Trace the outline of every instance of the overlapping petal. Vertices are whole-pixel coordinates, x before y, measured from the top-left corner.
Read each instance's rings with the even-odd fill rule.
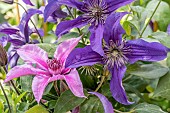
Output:
[[[104,27],[103,25],[98,25],[98,26],[95,30],[94,28],[90,30],[91,32],[90,41],[91,47],[94,51],[98,53],[102,56],[104,55],[104,52],[102,46],[102,41],[103,37]]]
[[[157,42],[154,42],[150,43],[145,41],[141,39],[136,39],[138,40],[133,40],[127,41],[126,46],[127,48],[128,46],[127,52],[126,49],[123,51],[126,51],[126,56],[129,60],[130,63],[133,63],[139,60],[148,61],[159,61],[165,59],[167,56],[167,48],[161,44]]]
[[[109,100],[103,95],[97,92],[88,92],[91,94],[95,95],[99,98],[103,105],[105,113],[114,113],[112,103],[111,105],[111,101],[110,103]]]
[[[112,75],[110,83],[110,88],[113,98],[117,101],[125,105],[133,104],[131,103],[133,102],[129,102],[124,89],[122,83],[122,79],[125,73],[126,69],[126,68],[125,66],[119,67],[115,66],[114,68],[110,69],[109,69]]]
[[[109,8],[108,7],[109,12],[113,12],[114,11],[122,6],[124,6],[134,1],[135,0],[105,0]]]
[[[115,43],[120,42],[122,41],[122,37],[121,37],[124,32],[125,34],[125,32],[121,25],[120,26],[120,21],[125,14],[128,14],[125,12],[121,13],[112,13],[106,20],[104,32],[104,41],[105,39],[106,43],[109,43],[109,40],[113,40]]]
[[[26,65],[16,66],[10,70],[8,74],[7,75],[7,79],[6,77],[5,82],[7,82],[15,78],[23,76],[30,75],[30,74],[33,75],[39,75],[48,73],[42,70],[38,69],[37,69],[33,67],[30,65],[24,64]]]
[[[56,13],[54,14],[60,18],[66,17],[67,14],[62,11],[60,7],[61,7],[58,3],[58,1],[56,0],[51,0],[46,6],[44,12],[44,21],[47,21],[48,17],[51,16],[55,11]]]
[[[69,88],[75,96],[80,97],[85,97],[83,90],[83,86],[80,79],[79,75],[76,69],[72,69],[70,73],[64,76],[66,82]]]
[[[97,63],[102,63],[102,56],[96,52],[93,51],[90,46],[87,46],[83,48],[78,48],[72,51],[66,60],[66,62],[65,67],[68,68],[66,67],[72,68],[76,68],[82,66],[89,65],[93,65]]]
[[[47,69],[48,68],[47,65],[46,61],[48,60],[48,56],[46,52],[44,50],[37,46],[32,44],[27,44],[29,45],[25,45],[21,47],[21,48],[17,50],[17,52],[21,58],[25,61],[29,62],[30,63],[35,63],[43,69]]]
[[[28,41],[29,43],[29,34],[28,30],[29,32],[28,23],[29,21],[32,16],[36,14],[42,14],[42,11],[41,11],[37,9],[28,9],[27,13],[26,13],[23,15],[19,25],[19,30],[20,28],[22,35],[23,33],[27,43]]]
[[[80,36],[79,38],[75,38],[69,39],[61,43],[57,48],[54,54],[54,57],[57,58],[57,59],[63,61],[64,63],[66,59],[70,53],[76,46],[80,40],[81,38]]]
[[[73,20],[65,21],[62,22],[58,25],[55,33],[56,33],[56,35],[60,37],[62,35],[66,33],[70,30],[75,27],[81,27],[87,24],[87,19],[80,16],[79,17]]]

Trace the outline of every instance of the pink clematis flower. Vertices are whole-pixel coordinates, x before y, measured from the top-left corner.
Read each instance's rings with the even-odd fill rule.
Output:
[[[47,53],[39,47],[35,45],[31,44],[26,45],[17,50],[17,52],[20,56],[26,63],[24,65],[16,66],[10,70],[5,81],[6,82],[7,82],[13,79],[21,76],[32,75],[36,75],[33,80],[32,86],[32,90],[36,100],[39,103],[41,99],[46,86],[51,82],[53,81],[60,80],[65,80],[68,86],[74,95],[80,97],[85,97],[84,95],[83,88],[79,75],[76,69],[66,68],[65,67],[65,63],[66,59],[71,51],[73,50],[78,43],[80,39],[81,38],[73,38],[66,41],[65,41],[59,45],[54,54],[54,58],[53,59],[49,59]],[[34,67],[33,65],[34,63]]]

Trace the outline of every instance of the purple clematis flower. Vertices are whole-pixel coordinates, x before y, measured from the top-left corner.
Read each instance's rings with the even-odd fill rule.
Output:
[[[93,51],[90,46],[87,46],[83,48],[78,48],[72,51],[68,57],[66,63],[66,68],[75,68],[81,66],[88,65],[92,65],[97,63],[101,63],[104,64],[105,69],[107,68],[110,72],[112,75],[110,83],[110,89],[114,98],[114,99],[123,104],[127,105],[133,103],[128,101],[125,91],[122,84],[122,79],[125,73],[126,69],[126,64],[129,63],[131,64],[139,60],[148,61],[158,61],[162,60],[166,58],[168,49],[166,47],[159,43],[155,42],[150,43],[145,41],[141,39],[125,41],[122,40],[122,36],[125,32],[120,24],[120,22],[121,18],[127,13],[115,13],[117,14],[113,14],[108,18],[107,19],[105,24],[104,37],[105,43],[103,47],[104,55],[102,56],[96,52]]]
[[[56,35],[60,37],[61,35],[66,33],[71,29],[75,27],[81,27],[86,25],[89,24],[91,25],[89,29],[91,33],[90,40],[92,48],[95,51],[102,55],[104,54],[102,50],[102,42],[104,27],[105,21],[110,14],[120,7],[130,3],[134,1],[135,0],[84,0],[81,2],[77,0],[58,0],[58,4],[62,4],[79,9],[82,13],[85,13],[73,20],[65,21],[60,23],[57,27],[56,31]]]
[[[52,59],[48,59],[48,56],[46,52],[37,46],[32,44],[25,45],[18,49],[17,52],[24,61],[27,62],[26,64],[18,66],[16,66],[10,70],[5,81],[6,82],[7,82],[13,79],[21,76],[32,75],[36,75],[33,80],[32,87],[33,93],[38,103],[39,103],[45,89],[45,88],[48,84],[50,82],[58,80],[65,80],[68,85],[68,86],[75,96],[81,97],[85,97],[83,91],[83,87],[79,77],[79,75],[76,69],[66,68],[65,67],[65,62],[68,55],[74,48],[78,43],[80,39],[81,38],[73,38],[66,41],[59,45],[54,54],[54,58]],[[33,64],[36,64],[36,66],[33,66]]]
[[[7,23],[3,24],[0,25],[0,33],[7,35],[2,37],[1,36],[0,41],[1,45],[6,46],[6,45],[8,42],[11,43],[10,49],[8,51],[8,60],[10,61],[8,61],[11,67],[11,68],[15,66],[17,63],[19,57],[17,53],[16,52],[17,49],[24,45],[28,43],[38,43],[38,41],[36,40],[30,40],[29,37],[32,33],[37,33],[36,29],[30,28],[28,25],[28,23],[30,19],[34,14],[39,13],[37,14],[42,14],[42,12],[36,9],[29,9],[23,16],[20,22],[19,26],[15,27],[8,24]],[[38,30],[39,34],[42,36],[44,35],[43,31],[41,30],[42,29]]]

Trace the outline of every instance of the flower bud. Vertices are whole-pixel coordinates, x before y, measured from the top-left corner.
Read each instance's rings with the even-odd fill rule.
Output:
[[[1,44],[0,45],[0,66],[5,66],[7,63],[7,55],[5,50]]]

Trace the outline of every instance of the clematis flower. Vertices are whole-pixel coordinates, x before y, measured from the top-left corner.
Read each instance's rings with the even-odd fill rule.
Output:
[[[78,48],[72,51],[68,57],[66,63],[66,68],[75,68],[80,66],[89,65],[93,65],[97,63],[105,64],[104,65],[105,69],[109,70],[112,76],[111,75],[110,88],[111,92],[114,99],[123,104],[127,105],[133,103],[128,101],[125,91],[122,84],[122,79],[126,71],[126,64],[129,63],[131,64],[139,60],[148,61],[158,61],[162,60],[166,58],[168,49],[166,47],[159,43],[155,42],[150,43],[145,41],[141,39],[132,40],[126,41],[122,40],[122,36],[125,32],[120,24],[120,22],[121,18],[127,13],[117,13],[112,15],[106,20],[104,33],[103,38],[104,36],[105,43],[103,47],[104,55],[102,56],[96,52],[93,51],[90,46],[87,46],[83,48]]]
[[[61,22],[57,27],[56,31],[56,35],[60,37],[61,35],[66,33],[73,28],[77,27],[81,27],[86,25],[89,24],[91,25],[89,29],[91,33],[90,40],[91,45],[93,50],[97,52],[102,55],[103,54],[104,54],[102,50],[102,42],[104,27],[105,21],[110,14],[120,7],[132,2],[133,0],[84,0],[81,2],[77,0],[58,0],[58,4],[62,4],[79,9],[83,14],[73,20],[65,21]]]
[[[58,80],[65,80],[68,86],[75,96],[81,97],[85,97],[83,91],[83,87],[79,77],[79,75],[76,69],[66,68],[65,67],[65,62],[68,55],[74,48],[78,43],[80,39],[81,38],[74,38],[63,42],[63,43],[59,45],[54,54],[54,58],[52,59],[48,59],[48,56],[46,52],[37,46],[32,44],[28,44],[23,46],[19,49],[18,48],[17,52],[22,59],[26,62],[26,64],[18,66],[16,66],[10,70],[5,81],[6,82],[7,82],[15,78],[22,76],[30,75],[35,75],[34,80],[33,78],[32,89],[33,93],[36,100],[39,103],[45,89],[45,88],[50,82]],[[33,66],[33,64],[35,65],[37,66]]]
[[[17,63],[19,57],[16,51],[19,48],[24,45],[28,43],[38,43],[38,41],[36,40],[30,40],[29,36],[33,33],[37,33],[36,29],[30,28],[28,25],[28,23],[30,19],[33,15],[39,13],[37,14],[41,14],[42,12],[36,9],[29,9],[23,16],[20,22],[19,26],[16,27],[6,23],[0,25],[0,33],[5,34],[5,36],[1,37],[0,40],[0,44],[4,46],[2,47],[6,46],[6,45],[8,42],[11,43],[10,49],[8,51],[8,61],[11,67],[14,67]],[[39,34],[42,36],[44,35],[42,30],[40,30],[42,29],[38,30]]]

